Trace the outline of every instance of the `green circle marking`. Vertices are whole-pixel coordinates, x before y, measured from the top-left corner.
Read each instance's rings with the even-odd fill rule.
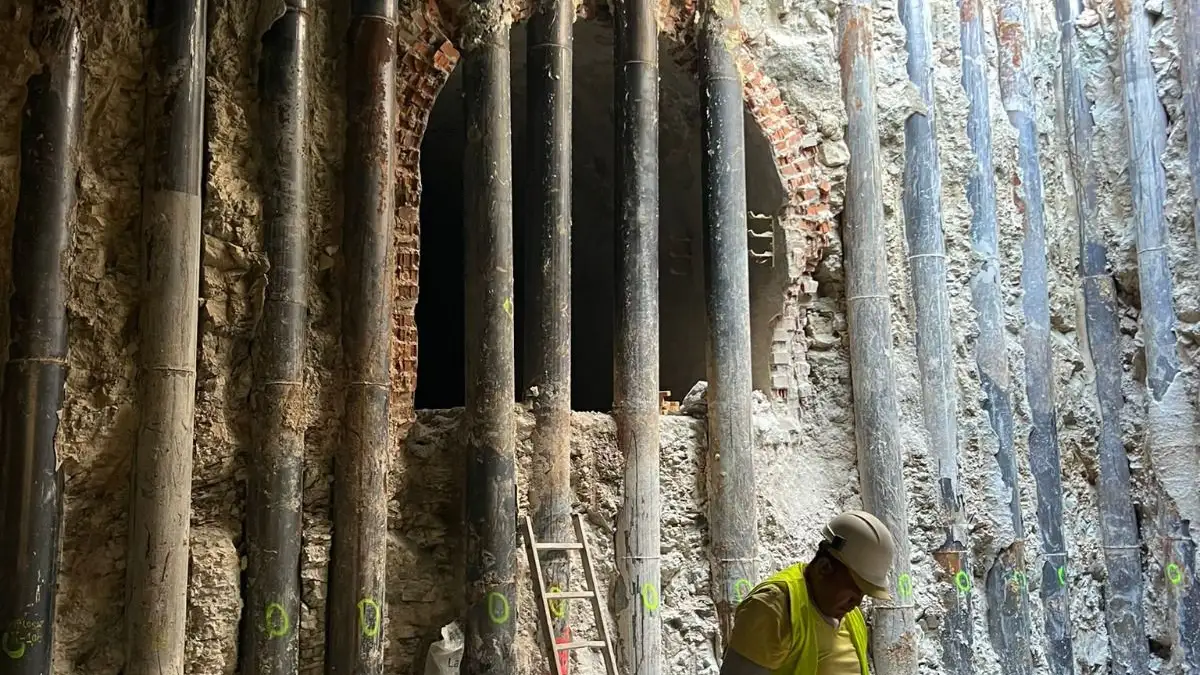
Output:
[[[642,585],[641,592],[641,597],[644,608],[648,611],[653,612],[660,606],[660,598],[656,588],[653,584],[647,582]]]
[[[16,647],[11,646],[14,639],[10,632],[5,632],[0,637],[0,646],[6,655],[15,660],[21,659],[24,655],[26,648],[24,641],[16,639]]]
[[[509,601],[505,595],[499,592],[493,591],[488,593],[487,600],[489,619],[496,624],[502,624],[507,622],[510,617],[511,610]]]
[[[957,590],[961,593],[966,593],[970,592],[972,586],[970,576],[965,570],[959,570],[954,577],[954,583]]]
[[[1065,566],[1059,566],[1057,569],[1057,576],[1060,586],[1067,586],[1067,581],[1066,577],[1067,571]]]
[[[364,598],[357,603],[358,615],[358,622],[363,635],[367,637],[374,637],[378,635],[380,629],[381,617],[380,606],[376,601],[370,598]],[[367,611],[367,607],[371,607],[370,621],[368,621]]]
[[[286,636],[290,631],[290,618],[285,608],[280,603],[270,603],[265,607],[264,618],[265,631],[270,638]]]
[[[744,578],[739,578],[734,583],[733,589],[734,591],[733,595],[735,603],[740,603],[747,597],[752,589],[750,582]]]
[[[1179,585],[1182,581],[1183,576],[1182,571],[1179,565],[1175,563],[1170,563],[1166,568],[1166,575],[1171,584],[1175,585]]]
[[[548,604],[551,615],[555,618],[563,618],[566,613],[565,602],[561,599],[548,600]],[[549,593],[556,593],[561,592],[561,588],[557,586],[552,586],[547,589]]]
[[[898,595],[902,598],[912,597],[913,589],[912,579],[909,573],[905,573],[900,575],[897,581],[897,587]]]

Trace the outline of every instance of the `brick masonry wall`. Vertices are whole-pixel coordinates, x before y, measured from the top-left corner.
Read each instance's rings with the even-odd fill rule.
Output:
[[[807,377],[804,309],[816,287],[810,276],[823,251],[833,218],[829,201],[830,184],[815,154],[821,137],[788,109],[776,84],[759,69],[744,39],[737,56],[747,110],[771,146],[776,169],[786,194],[786,204],[776,216],[783,241],[775,244],[776,263],[786,261],[789,281],[779,316],[775,319],[771,366],[773,394],[793,407],[803,398]],[[415,322],[419,261],[420,143],[436,98],[461,57],[451,38],[458,31],[452,7],[426,2],[401,17],[398,42],[401,56],[397,71],[398,104],[396,213],[392,401],[393,438],[403,438],[402,432],[412,420],[417,368],[417,332]],[[694,0],[663,0],[660,5],[660,31],[670,42],[669,56],[690,73],[697,74],[698,60],[693,29],[696,7]],[[608,14],[607,7],[594,0],[585,0],[579,7],[580,20],[595,20]],[[514,10],[518,22],[528,16],[528,5],[523,3]]]
[[[393,343],[391,407],[392,438],[401,443],[408,426],[414,418],[413,404],[417,380],[417,333],[415,311],[418,295],[420,248],[420,230],[419,211],[421,191],[420,162],[421,141],[436,100],[459,60],[459,53],[448,37],[446,22],[433,5],[424,5],[401,19],[398,32],[398,48],[401,53],[397,68],[396,170],[396,210],[394,248],[396,254],[393,313]]]

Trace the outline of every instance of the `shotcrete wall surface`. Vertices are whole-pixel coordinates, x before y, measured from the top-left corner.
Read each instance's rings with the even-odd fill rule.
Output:
[[[749,115],[771,148],[786,198],[777,215],[777,263],[786,269],[787,286],[774,311],[755,304],[775,328],[770,346],[756,344],[756,365],[769,358],[770,382],[754,403],[761,571],[774,570],[812,553],[818,524],[843,509],[859,506],[840,244],[836,233],[847,157],[837,68],[834,0],[744,0],[745,44],[739,52]],[[65,477],[66,512],[55,651],[56,674],[115,675],[121,671],[126,509],[136,425],[138,250],[143,150],[143,0],[89,0],[81,3],[85,38],[84,127],[75,232],[66,268],[71,288],[69,375],[57,446]],[[190,674],[217,675],[237,670],[245,451],[250,445],[250,349],[265,287],[256,62],[262,25],[255,0],[210,0],[206,124],[206,170],[187,654]],[[398,84],[395,307],[386,625],[388,672],[421,673],[425,648],[462,609],[462,451],[454,435],[459,411],[414,411],[421,137],[436,97],[457,62],[455,7],[404,4]],[[1100,583],[1104,576],[1096,514],[1096,421],[1089,364],[1080,356],[1075,231],[1062,121],[1056,111],[1057,28],[1050,0],[1032,0],[1029,65],[1033,69],[1046,184],[1051,308],[1077,672],[1103,672],[1107,650]],[[308,421],[304,500],[303,611],[300,617],[302,670],[322,672],[331,457],[340,435],[340,188],[344,121],[342,67],[347,17],[320,1],[314,9],[312,135],[308,142],[312,200],[307,396],[296,413]],[[969,306],[966,101],[961,87],[957,8],[952,0],[930,0],[947,253],[959,392],[960,460],[977,570],[1016,536],[1025,536],[1030,589],[1041,582],[1036,519],[1027,516],[1025,533],[1011,533],[974,362],[974,321]],[[1078,21],[1088,90],[1095,100],[1101,218],[1119,291],[1126,391],[1125,432],[1146,545],[1147,627],[1158,673],[1169,650],[1167,596],[1154,513],[1161,491],[1144,451],[1136,257],[1125,158],[1127,154],[1109,0],[1096,0]],[[914,561],[913,595],[922,629],[921,671],[939,673],[934,565],[928,553],[938,546],[934,467],[922,426],[901,206],[904,119],[922,106],[905,75],[904,33],[894,0],[876,4],[875,43],[895,349]],[[710,600],[703,491],[704,423],[690,415],[663,418],[663,621],[668,673],[715,673],[716,616]],[[1189,400],[1195,400],[1200,278],[1191,214],[1173,2],[1150,0],[1153,60],[1170,127],[1165,163],[1179,342]],[[987,21],[1002,253],[1023,509],[1036,512],[1025,447],[1028,430],[1020,341],[1020,220],[1009,191],[1016,170],[1014,139],[998,97],[993,14]],[[613,528],[622,472],[610,417],[592,412],[574,416],[573,482],[604,584],[611,588]],[[32,2],[20,0],[0,5],[0,177],[0,247],[8,251],[16,201],[20,108],[35,56],[26,43]],[[680,2],[661,5],[663,34],[674,47],[662,57],[690,63],[693,6]],[[522,672],[542,672],[527,571],[522,567],[519,612]],[[519,427],[521,502],[524,509],[531,418],[522,412]],[[977,637],[976,673],[997,673],[998,656]],[[984,637],[982,579],[975,578],[976,636]],[[600,664],[584,654],[573,662],[574,672],[600,673]],[[605,22],[606,9],[586,1],[580,17]],[[1040,633],[1034,632],[1034,666],[1045,673]],[[0,302],[0,336],[7,342],[8,305]],[[7,287],[11,260],[0,254],[0,283]],[[1034,627],[1042,625],[1037,594],[1032,593]],[[262,609],[250,607],[245,619],[260,622]]]

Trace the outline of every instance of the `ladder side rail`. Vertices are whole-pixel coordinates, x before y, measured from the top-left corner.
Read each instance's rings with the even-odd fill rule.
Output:
[[[584,570],[586,582],[593,593],[591,600],[598,634],[603,644],[603,654],[608,675],[617,675],[616,660],[600,600],[600,594],[591,560],[591,551],[586,539],[580,514],[576,513],[573,519],[573,524],[577,540],[582,544],[582,563]]]
[[[531,570],[533,572],[535,592],[538,603],[538,612],[544,628],[548,647],[546,654],[549,660],[550,672],[556,675],[563,675],[560,670],[558,655],[558,650],[554,642],[554,633],[545,588],[545,584],[531,519],[526,515],[525,524],[528,556]]]

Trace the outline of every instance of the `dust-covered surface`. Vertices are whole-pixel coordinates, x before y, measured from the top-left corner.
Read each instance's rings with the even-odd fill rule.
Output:
[[[457,424],[461,409],[420,412],[410,432],[398,467],[389,552],[388,666],[406,674],[414,657],[421,657],[441,625],[460,617],[463,582],[460,513],[464,474]],[[661,614],[664,625],[665,671],[676,675],[717,672],[715,648],[716,613],[708,593],[709,561],[705,549],[707,530],[704,503],[706,430],[704,419],[681,415],[661,417],[663,516]],[[811,473],[791,470],[813,460],[801,446],[798,426],[777,416],[763,397],[755,395],[756,459],[767,478],[759,499],[760,568],[776,570],[812,553],[820,523],[848,505],[841,502],[854,479],[852,447],[830,447]],[[616,578],[613,553],[614,520],[621,501],[620,480],[622,469],[612,417],[596,413],[574,413],[572,423],[572,465],[573,511],[583,514],[610,629]],[[522,672],[545,670],[544,640],[537,636],[532,586],[522,543],[516,612]],[[522,517],[526,514],[532,416],[522,410],[518,422],[518,497]],[[575,639],[596,639],[590,607],[586,601],[572,601],[568,610]],[[599,654],[585,650],[573,654],[572,672],[604,673]]]
[[[66,514],[55,651],[56,673],[115,675],[121,671],[126,510],[137,419],[137,319],[143,114],[144,1],[90,0],[84,3],[85,101],[77,215],[71,249],[69,378],[58,438],[66,488]],[[248,0],[210,0],[206,117],[206,165],[193,516],[187,655],[192,675],[223,675],[236,669],[243,479],[252,423],[248,411],[253,336],[263,293],[260,174],[257,93],[258,3]],[[1046,190],[1050,294],[1077,672],[1103,672],[1108,657],[1101,588],[1105,574],[1097,526],[1096,418],[1089,367],[1080,354],[1074,222],[1061,116],[1056,111],[1057,30],[1051,1],[1031,1],[1031,52]],[[842,509],[859,506],[840,245],[835,234],[815,276],[819,284],[805,324],[808,377],[798,411],[757,398],[755,408],[761,569],[765,573],[810,554],[819,524]],[[342,55],[346,20],[318,2],[312,16],[312,133],[308,143],[311,241],[304,535],[302,566],[301,668],[310,675],[322,672],[330,461],[340,436],[339,260],[343,131]],[[461,503],[464,467],[454,433],[459,411],[423,411],[392,461],[389,495],[387,671],[421,673],[425,648],[462,609]],[[1125,372],[1125,435],[1146,544],[1147,626],[1158,672],[1166,673],[1171,636],[1157,511],[1162,493],[1154,468],[1177,490],[1196,468],[1154,467],[1144,449],[1144,366],[1138,333],[1138,280],[1128,184],[1126,138],[1110,1],[1091,2],[1078,23],[1087,87],[1094,100],[1100,216],[1119,290]],[[975,328],[967,287],[972,264],[965,185],[969,169],[956,6],[952,0],[931,0],[938,132],[943,172],[943,204],[959,389],[960,462],[978,573],[1007,535],[993,446],[974,363]],[[904,120],[915,100],[905,74],[904,36],[894,0],[877,2],[875,41],[897,378],[904,438],[923,672],[940,671],[934,566],[927,552],[939,546],[933,463],[924,438],[901,207]],[[664,666],[669,673],[715,673],[715,615],[708,591],[703,469],[704,423],[688,416],[667,416],[662,424]],[[748,0],[743,4],[750,48],[793,112],[821,135],[819,151],[840,208],[846,157],[836,53],[836,0]],[[1187,172],[1173,2],[1152,2],[1152,57],[1169,126],[1165,157],[1172,265],[1185,401],[1196,401],[1200,285]],[[1035,496],[1028,472],[1019,279],[1021,223],[1007,188],[1015,170],[1014,137],[999,100],[992,15],[987,25],[1003,274],[1031,590],[1041,584]],[[579,413],[574,416],[573,483],[606,592],[613,578],[612,539],[622,469],[609,416]],[[22,39],[6,39],[0,49],[0,245],[7,251],[16,206],[20,108],[34,56]],[[527,673],[545,669],[523,556],[520,577],[521,660]],[[975,670],[988,675],[998,670],[984,627],[984,595],[975,590]],[[0,28],[10,38],[27,34],[32,2],[3,3]],[[522,414],[519,426],[523,509],[531,418]],[[1032,593],[1035,665],[1043,673],[1040,600]],[[600,674],[599,661],[582,653],[572,671]],[[586,603],[572,608],[578,634],[588,631]],[[7,305],[0,302],[1,345],[7,343]],[[7,289],[10,258],[0,255],[0,281]]]
[[[87,2],[82,17],[84,56],[84,102],[78,201],[69,269],[69,341],[67,393],[57,437],[65,484],[65,528],[58,597],[55,666],[57,672],[117,673],[124,662],[122,638],[128,492],[138,419],[136,397],[139,248],[143,146],[144,71],[141,35],[145,19],[143,4],[124,0]]]
[[[1055,361],[1059,440],[1063,460],[1064,500],[1070,561],[1071,622],[1078,672],[1104,672],[1107,654],[1101,585],[1105,576],[1097,525],[1096,416],[1091,378],[1079,350],[1076,289],[1077,238],[1062,119],[1057,111],[1058,31],[1052,2],[1029,2],[1031,24],[1028,63],[1035,79],[1041,156],[1045,182],[1052,340]],[[970,209],[964,193],[971,160],[965,129],[967,104],[962,86],[957,7],[951,0],[932,1],[937,127],[943,173],[943,207],[959,385],[960,460],[975,555],[976,671],[994,673],[998,663],[988,644],[979,572],[996,551],[997,537],[1007,536],[1002,494],[992,454],[995,442],[982,407],[983,398],[974,367],[974,315],[970,308]],[[1112,3],[1088,3],[1079,23],[1087,89],[1094,100],[1100,217],[1111,247],[1110,258],[1120,291],[1127,405],[1123,411],[1127,445],[1134,470],[1135,499],[1147,528],[1141,533],[1148,547],[1146,612],[1157,669],[1170,641],[1156,518],[1158,491],[1143,450],[1143,364],[1137,332],[1137,266],[1126,165],[1120,159],[1127,156],[1119,74],[1111,27]],[[881,0],[876,6],[875,41],[886,218],[888,222],[897,371],[906,458],[918,617],[923,629],[922,670],[940,668],[935,597],[921,592],[935,579],[927,552],[939,545],[930,457],[920,422],[920,397],[901,203],[905,117],[914,110],[915,95],[905,73],[905,37],[894,0]],[[840,146],[826,119],[842,116],[836,60],[836,3],[777,2],[749,3],[748,20],[766,71],[780,81],[787,103],[819,123],[828,145]],[[1025,402],[1020,300],[1021,222],[1008,187],[1016,170],[1015,136],[1000,104],[995,61],[994,12],[985,18],[990,71],[991,105],[1003,276],[1021,480],[1029,589],[1039,588],[1040,572],[1035,495],[1027,463],[1028,412]],[[1196,262],[1187,178],[1172,5],[1152,4],[1152,55],[1170,128],[1166,165],[1172,265],[1188,401],[1195,401]],[[810,319],[812,377],[836,381],[846,378],[845,325],[839,247],[835,240],[817,276],[822,288]],[[852,441],[852,421],[847,415],[834,430],[819,424],[816,445]],[[1032,590],[1035,667],[1043,669],[1040,600]],[[1190,466],[1163,467],[1174,476],[1189,475],[1193,492],[1199,491],[1193,455]],[[850,404],[842,382],[839,401],[824,390],[814,408]]]

